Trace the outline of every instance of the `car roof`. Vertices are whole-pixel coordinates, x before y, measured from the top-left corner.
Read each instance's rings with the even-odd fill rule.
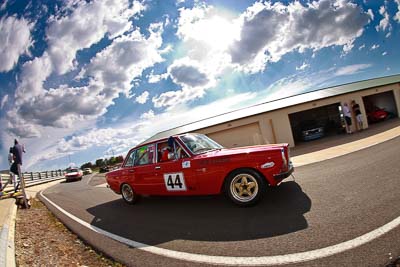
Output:
[[[187,132],[185,133],[184,133],[173,135],[166,137],[161,138],[152,140],[150,140],[146,142],[141,143],[132,148],[133,149],[135,149],[139,147],[156,143],[160,143],[159,142],[168,140],[168,138],[173,137],[175,138],[186,135],[187,134],[199,135],[199,133],[193,132]]]

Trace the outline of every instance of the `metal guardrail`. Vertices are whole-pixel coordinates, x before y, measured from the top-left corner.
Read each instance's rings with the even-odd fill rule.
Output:
[[[22,174],[25,180],[26,187],[27,186],[37,184],[44,182],[50,181],[64,177],[66,172],[61,170],[54,170],[56,171],[35,172],[25,172]],[[7,181],[8,181],[10,177],[9,174],[0,174],[0,178],[3,186]],[[8,184],[4,191],[9,191],[13,190],[13,186],[12,184]]]

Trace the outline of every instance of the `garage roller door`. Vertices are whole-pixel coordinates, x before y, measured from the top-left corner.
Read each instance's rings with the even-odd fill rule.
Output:
[[[225,130],[207,134],[208,136],[216,141],[222,145],[229,148],[233,147],[237,147],[255,145],[264,144],[264,143],[258,122],[250,124],[232,128]]]

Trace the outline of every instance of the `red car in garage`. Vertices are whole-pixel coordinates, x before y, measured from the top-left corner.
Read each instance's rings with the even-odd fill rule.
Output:
[[[378,107],[373,107],[375,108],[371,111],[367,112],[367,118],[369,123],[372,123],[382,121],[387,119],[389,115],[389,113],[383,109]]]
[[[291,163],[288,144],[264,145],[229,149],[225,148],[203,134],[182,134],[136,146],[129,151],[121,168],[107,173],[106,178],[108,185],[115,193],[122,194],[122,198],[129,204],[133,204],[143,195],[161,195],[165,196],[190,195],[210,195],[224,193],[236,204],[242,206],[250,206],[255,204],[262,198],[267,186],[277,186],[284,179],[290,176],[294,169]]]

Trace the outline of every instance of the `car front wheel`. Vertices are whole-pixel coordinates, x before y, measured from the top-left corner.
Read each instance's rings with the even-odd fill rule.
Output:
[[[236,204],[240,206],[251,206],[256,204],[262,197],[266,189],[265,183],[262,177],[256,172],[252,170],[248,169],[240,169],[230,174],[225,184],[225,192],[230,199]]]
[[[131,205],[136,203],[139,199],[139,195],[136,194],[133,189],[129,184],[126,183],[121,186],[121,191],[122,197],[124,200],[126,202]]]

